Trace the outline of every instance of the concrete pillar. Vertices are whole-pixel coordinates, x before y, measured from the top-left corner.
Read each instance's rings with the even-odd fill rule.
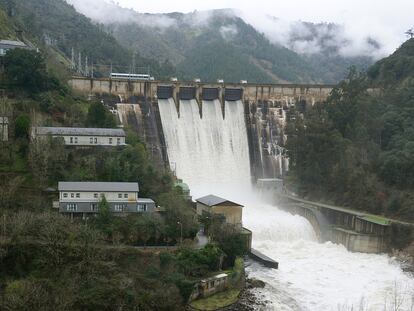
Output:
[[[180,104],[178,95],[179,87],[175,84],[174,86],[173,84],[172,91],[173,95],[173,99],[175,103],[178,115],[179,118],[180,116]]]
[[[195,98],[197,102],[199,109],[200,118],[202,118],[202,88],[198,83],[195,87]]]

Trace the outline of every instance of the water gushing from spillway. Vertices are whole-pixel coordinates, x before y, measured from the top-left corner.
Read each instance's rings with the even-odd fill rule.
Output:
[[[244,225],[253,231],[253,246],[278,261],[280,265],[279,270],[270,270],[253,262],[247,269],[251,276],[264,280],[268,285],[259,293],[271,302],[264,310],[297,310],[334,311],[351,310],[384,310],[385,305],[389,311],[395,300],[404,300],[403,306],[397,310],[409,310],[413,285],[413,279],[402,271],[400,266],[387,255],[374,255],[348,252],[343,246],[330,243],[317,243],[312,227],[307,220],[299,216],[294,216],[261,202],[251,188],[249,154],[243,107],[242,102],[225,102],[225,119],[223,119],[220,101],[203,101],[202,119],[196,101],[181,101],[179,118],[174,101],[170,100],[159,100],[159,109],[169,158],[172,169],[188,184],[195,198],[209,194],[215,194],[244,204],[243,217]]]

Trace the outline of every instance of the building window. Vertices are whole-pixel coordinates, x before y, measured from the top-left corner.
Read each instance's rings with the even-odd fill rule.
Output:
[[[67,211],[76,211],[77,209],[77,204],[75,203],[68,203],[67,206]]]
[[[80,198],[80,193],[76,193],[76,198]]]
[[[112,138],[109,138],[109,144],[112,144],[113,140]]]
[[[67,193],[63,193],[63,197],[66,198],[68,197],[68,194]]]
[[[90,208],[91,206],[91,211],[96,212],[94,211],[98,211],[98,204],[96,203],[91,203]]]
[[[70,137],[70,143],[73,144],[73,137]]]
[[[78,137],[75,137],[74,140],[75,144],[78,144]]]
[[[94,143],[97,144],[97,138],[95,136],[94,141]]]
[[[120,193],[118,194],[118,198],[122,199],[120,198],[122,198],[122,194]]]
[[[74,198],[74,193],[71,193],[71,198]]]
[[[90,137],[90,144],[93,144],[93,137]]]
[[[116,204],[115,203],[114,208],[116,212],[120,212],[124,211],[125,205],[123,204]]]
[[[138,209],[136,209],[140,212],[146,212],[147,210],[147,205],[145,204],[138,204]]]
[[[117,138],[117,144],[120,145],[121,143],[121,139],[119,138]]]
[[[128,199],[126,198],[128,198],[128,194],[124,194],[124,198]]]
[[[98,198],[98,193],[94,193],[94,198]]]

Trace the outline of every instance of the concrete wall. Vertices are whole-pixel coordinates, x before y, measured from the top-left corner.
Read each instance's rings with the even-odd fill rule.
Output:
[[[317,205],[314,206],[306,203],[289,203],[285,202],[280,206],[285,210],[293,214],[298,214],[304,217],[311,223],[321,242],[328,241],[344,245],[350,251],[368,253],[383,253],[389,251],[390,247],[390,239],[388,226],[373,223],[359,218],[359,215],[353,215],[345,211],[333,210],[329,208]]]
[[[299,101],[303,100],[311,104],[326,100],[334,85],[310,85],[288,84],[229,84],[207,83],[183,82],[143,81],[134,81],[103,79],[95,79],[80,77],[73,77],[69,81],[69,85],[77,92],[84,95],[103,94],[107,94],[120,95],[126,98],[134,96],[156,99],[157,87],[168,85],[173,87],[173,96],[177,103],[180,88],[193,87],[196,89],[195,94],[198,101],[202,99],[202,88],[218,88],[219,100],[224,101],[225,89],[241,89],[243,95],[241,100],[254,102],[263,101],[277,101],[282,102]]]
[[[374,253],[382,253],[388,251],[388,244],[384,236],[370,234],[364,234],[351,231],[340,228],[333,228],[330,233],[331,235],[329,240],[335,243],[341,244],[345,246],[348,250],[353,252]]]
[[[242,223],[242,207],[238,206],[216,206],[212,207],[212,212],[216,214],[220,214],[224,215],[226,219],[226,223],[231,224],[238,227],[241,227]]]
[[[226,220],[226,223],[231,224],[237,227],[242,227],[242,208],[241,206],[227,205],[219,205],[211,207],[203,204],[199,202],[197,202],[196,206],[197,214],[201,216],[204,212],[210,213],[219,214],[224,216]]]

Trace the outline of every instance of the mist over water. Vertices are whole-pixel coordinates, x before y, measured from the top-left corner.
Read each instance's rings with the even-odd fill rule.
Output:
[[[400,300],[404,300],[399,310],[410,310],[414,286],[413,278],[408,274],[403,272],[399,264],[387,255],[377,255],[348,252],[343,246],[330,243],[318,243],[312,227],[308,221],[302,217],[289,214],[263,202],[251,187],[248,143],[242,102],[226,102],[224,119],[219,101],[203,101],[201,118],[196,100],[180,102],[180,118],[178,115],[174,100],[158,100],[164,134],[171,167],[181,179],[189,185],[194,198],[214,194],[244,204],[243,217],[244,226],[253,231],[253,247],[279,262],[279,270],[268,269],[252,262],[247,269],[249,276],[264,280],[267,284],[264,289],[257,290],[257,294],[265,297],[270,302],[263,310],[299,310],[314,311],[371,310],[393,310],[395,296]]]

